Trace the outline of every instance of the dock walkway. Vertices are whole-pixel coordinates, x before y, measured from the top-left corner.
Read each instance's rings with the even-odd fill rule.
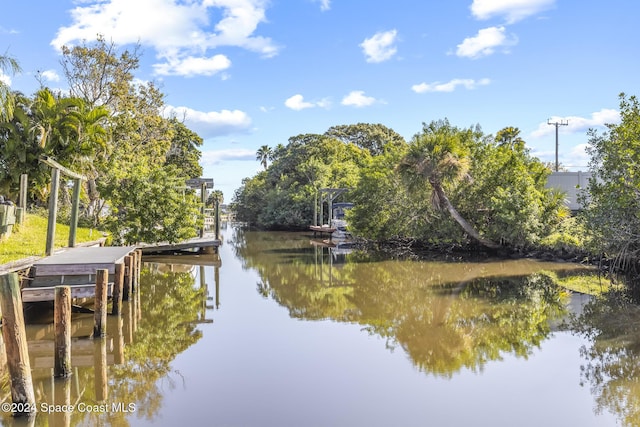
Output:
[[[66,285],[71,286],[72,298],[94,297],[95,291],[96,269],[107,269],[110,276],[115,274],[116,264],[124,264],[125,257],[133,254],[136,249],[135,245],[125,247],[84,247],[70,248],[35,262],[30,269],[26,285],[22,289],[22,297],[24,302],[50,301],[54,300],[55,286]],[[112,280],[110,280],[108,293],[110,296],[112,289]]]

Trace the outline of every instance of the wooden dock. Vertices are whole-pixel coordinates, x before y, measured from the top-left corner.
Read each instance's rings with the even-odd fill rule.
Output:
[[[83,247],[71,248],[39,260],[31,266],[26,284],[21,288],[23,302],[54,301],[55,286],[66,285],[71,286],[72,298],[86,298],[95,296],[96,270],[101,269],[107,269],[110,276],[115,275],[116,264],[124,264],[126,257],[132,255],[136,249],[135,245],[125,247]],[[111,295],[113,283],[110,279],[108,295]]]
[[[211,237],[199,237],[176,243],[163,242],[154,244],[141,244],[136,247],[144,254],[152,254],[172,252],[176,253],[178,252],[198,250],[199,249],[205,251],[210,250],[214,250],[221,245],[221,240]]]

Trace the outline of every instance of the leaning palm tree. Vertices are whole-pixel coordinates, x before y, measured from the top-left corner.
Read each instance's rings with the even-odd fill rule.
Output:
[[[408,152],[401,160],[397,168],[400,174],[411,187],[421,186],[428,182],[432,189],[431,201],[435,208],[441,210],[446,210],[468,235],[484,246],[495,249],[500,245],[482,237],[478,232],[454,207],[444,191],[444,185],[457,182],[469,177],[468,173],[470,166],[469,156],[467,150],[461,142],[461,136],[464,132],[450,126],[447,120],[443,122],[436,122],[424,127],[424,133],[416,135],[410,146]]]
[[[267,145],[263,145],[257,150],[256,155],[256,160],[259,160],[261,165],[263,165],[264,169],[266,170],[268,166],[268,162],[271,158],[273,154],[273,150]]]
[[[21,71],[19,64],[14,58],[4,55],[0,55],[0,120],[4,121],[12,119],[14,108],[14,97],[9,86],[8,82],[1,77],[11,74],[15,74]]]

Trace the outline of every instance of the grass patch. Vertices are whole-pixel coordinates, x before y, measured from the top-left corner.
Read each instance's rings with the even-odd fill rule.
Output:
[[[32,256],[44,256],[45,252],[47,228],[47,217],[31,214],[26,214],[25,221],[19,226],[14,226],[11,236],[5,238],[0,241],[0,264],[18,260]],[[98,230],[78,227],[76,235],[76,242],[81,243],[96,240],[102,237],[102,233]],[[55,248],[67,247],[70,226],[62,224],[57,224],[54,245]]]

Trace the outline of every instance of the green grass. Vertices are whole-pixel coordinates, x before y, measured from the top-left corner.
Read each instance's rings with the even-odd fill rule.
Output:
[[[32,256],[44,256],[45,252],[47,228],[47,218],[37,215],[31,214],[27,214],[24,223],[19,226],[14,226],[11,236],[4,238],[0,241],[0,264],[18,260]],[[69,225],[57,224],[54,245],[55,248],[59,248],[66,247],[68,243],[69,229]],[[93,230],[86,228],[77,228],[76,241],[78,243],[97,240],[102,237],[102,233],[97,230]]]

